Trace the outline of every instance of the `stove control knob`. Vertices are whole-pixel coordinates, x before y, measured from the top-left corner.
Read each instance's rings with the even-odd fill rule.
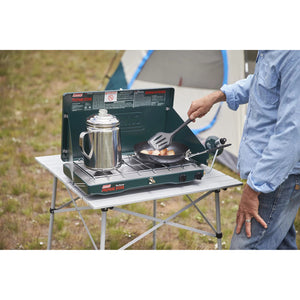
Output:
[[[196,173],[194,177],[195,179],[199,179],[200,180],[203,176],[204,175],[200,172],[198,173]]]
[[[150,177],[149,180],[149,184],[155,184],[156,182],[153,177]]]
[[[188,177],[184,174],[183,174],[179,176],[179,182],[185,182],[187,178]]]

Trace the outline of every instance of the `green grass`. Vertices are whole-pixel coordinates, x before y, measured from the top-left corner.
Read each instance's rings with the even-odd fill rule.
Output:
[[[1,201],[0,214],[0,244],[2,249],[41,249],[41,238],[46,241],[49,223],[49,208],[51,200],[52,186],[52,178],[49,173],[37,164],[34,157],[38,156],[56,154],[60,153],[61,121],[61,99],[63,93],[73,91],[98,90],[111,59],[115,56],[115,51],[0,51],[0,175],[1,179],[0,188]],[[78,239],[72,231],[79,228],[68,221],[69,215],[55,215],[54,230],[58,233],[54,240],[58,248],[71,248],[72,241],[75,241],[74,247],[79,249],[83,239]],[[66,198],[65,190],[59,184],[58,193],[58,204]],[[121,51],[114,66],[115,68],[122,54]],[[76,233],[85,237],[85,232],[81,231]],[[87,217],[92,216],[92,211]],[[32,223],[33,218],[37,223]]]
[[[5,201],[5,202],[3,206],[3,211],[5,212],[16,213],[20,206],[20,202],[16,198],[12,198]]]

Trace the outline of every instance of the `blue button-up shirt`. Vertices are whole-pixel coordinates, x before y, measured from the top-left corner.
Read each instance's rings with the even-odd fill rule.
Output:
[[[300,174],[300,51],[280,51],[259,51],[256,62],[255,73],[231,85],[224,85],[221,89],[226,95],[226,101],[230,109],[237,110],[240,104],[248,103],[247,115],[245,123],[239,151],[238,166],[241,178],[247,179],[247,184],[253,189],[259,192],[268,193],[273,191],[291,174]]]

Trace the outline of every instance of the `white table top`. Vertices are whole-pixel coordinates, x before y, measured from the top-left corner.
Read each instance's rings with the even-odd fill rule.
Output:
[[[47,169],[50,173],[63,183],[68,188],[87,203],[87,205],[94,209],[98,209],[119,206],[134,203],[160,199],[183,195],[211,191],[242,185],[243,184],[239,181],[214,169],[210,173],[206,173],[210,168],[205,165],[202,165],[205,173],[201,180],[196,180],[190,183],[169,185],[161,185],[156,187],[152,185],[150,190],[148,188],[133,190],[111,195],[105,195],[89,196],[83,192],[72,183],[72,180],[63,173],[63,162],[60,157],[60,155],[53,155],[49,156],[36,157],[37,162]]]

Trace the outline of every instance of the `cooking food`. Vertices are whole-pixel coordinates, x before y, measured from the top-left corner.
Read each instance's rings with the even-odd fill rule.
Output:
[[[175,151],[173,150],[168,150],[168,148],[166,148],[159,151],[160,150],[147,150],[145,149],[140,151],[140,153],[148,155],[163,156],[168,156],[175,155]]]
[[[167,154],[168,156],[175,155],[175,151],[174,150],[170,150],[166,152],[168,153]]]

